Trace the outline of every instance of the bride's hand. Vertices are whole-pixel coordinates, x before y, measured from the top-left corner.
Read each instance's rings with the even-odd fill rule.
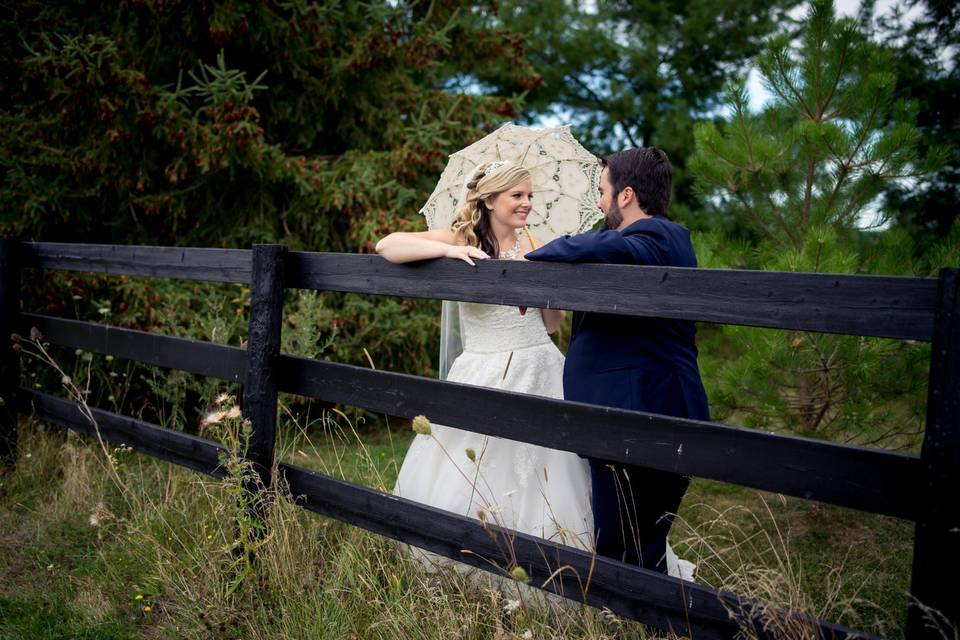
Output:
[[[446,253],[445,257],[463,260],[472,266],[476,266],[471,258],[483,260],[490,257],[483,251],[476,247],[465,245],[450,245]]]

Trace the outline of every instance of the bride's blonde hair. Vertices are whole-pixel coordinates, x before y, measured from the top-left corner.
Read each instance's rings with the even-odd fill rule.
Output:
[[[451,226],[455,234],[462,235],[467,245],[478,247],[494,258],[499,255],[499,244],[490,227],[490,211],[485,201],[507,190],[525,180],[532,178],[528,170],[508,161],[493,161],[478,165],[465,186],[465,195],[458,209]]]

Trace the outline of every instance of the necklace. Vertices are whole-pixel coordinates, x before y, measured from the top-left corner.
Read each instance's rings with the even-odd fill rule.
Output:
[[[506,251],[501,251],[499,255],[499,259],[514,259],[520,253],[521,247],[521,239],[518,234],[515,245],[510,249]]]

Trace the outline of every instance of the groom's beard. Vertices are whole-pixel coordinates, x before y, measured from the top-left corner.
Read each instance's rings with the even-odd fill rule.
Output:
[[[617,230],[623,221],[623,216],[621,210],[615,200],[612,200],[610,205],[604,216],[604,230]]]

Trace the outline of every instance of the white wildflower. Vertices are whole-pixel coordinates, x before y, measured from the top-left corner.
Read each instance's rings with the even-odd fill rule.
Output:
[[[203,426],[207,426],[219,423],[225,417],[225,412],[221,411],[214,411],[207,414],[201,421]]]
[[[533,636],[532,630],[528,629],[520,637],[524,640],[532,640]]]
[[[238,418],[242,415],[239,406],[233,406],[224,414],[226,418],[230,419],[234,419]]]
[[[514,600],[508,599],[504,605],[503,609],[506,614],[512,614],[520,607],[521,603],[520,599]]]
[[[222,393],[217,396],[215,400],[215,404],[220,405],[224,404],[232,399],[229,393]]]

